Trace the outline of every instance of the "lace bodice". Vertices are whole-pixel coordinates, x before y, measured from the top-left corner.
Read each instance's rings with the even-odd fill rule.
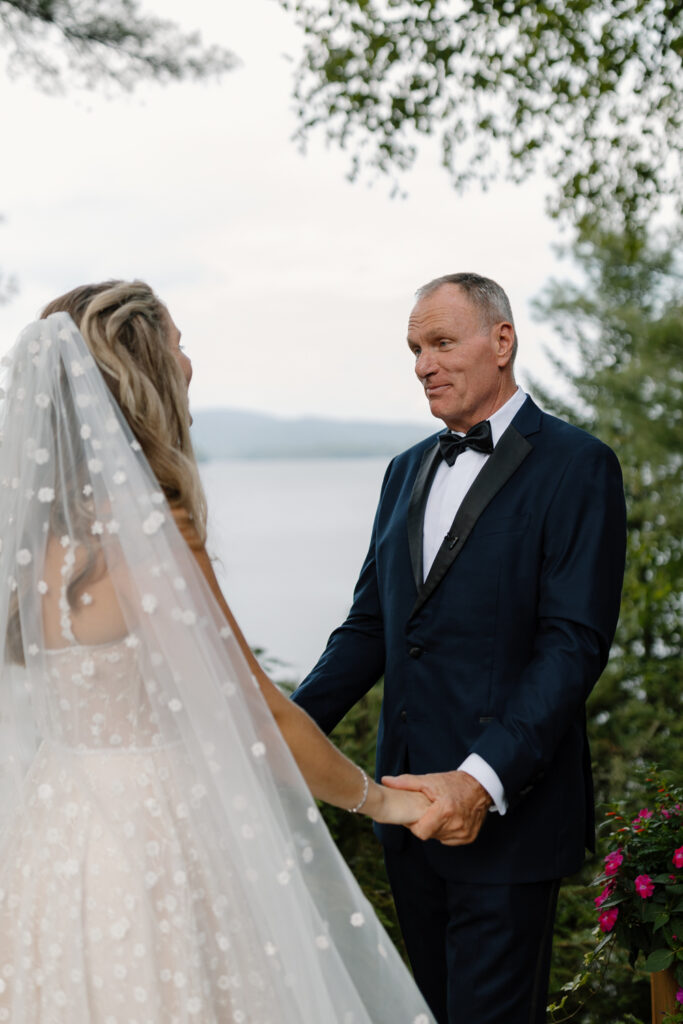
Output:
[[[150,704],[135,636],[131,635],[113,643],[94,646],[77,645],[45,651],[46,670],[41,680],[35,684],[31,694],[40,730],[46,740],[83,753],[91,751],[138,751],[146,749],[158,749],[161,743],[158,731],[158,715]]]

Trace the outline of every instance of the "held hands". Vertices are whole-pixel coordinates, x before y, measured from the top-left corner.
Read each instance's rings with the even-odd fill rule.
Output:
[[[407,789],[391,788],[372,784],[376,791],[377,801],[372,801],[374,805],[368,811],[374,820],[383,824],[405,825],[409,827],[418,822],[430,806],[430,800],[421,792]]]
[[[424,794],[430,801],[419,820],[408,824],[412,833],[420,839],[436,838],[445,845],[454,846],[469,844],[475,840],[482,826],[492,802],[491,797],[481,784],[467,773],[460,771],[451,771],[417,776],[406,774],[395,777],[385,775],[381,781],[387,788]]]

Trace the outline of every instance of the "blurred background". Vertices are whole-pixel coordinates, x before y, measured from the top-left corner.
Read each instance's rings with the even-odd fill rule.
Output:
[[[279,679],[297,681],[308,671],[346,611],[367,544],[381,479],[390,456],[435,430],[404,339],[414,289],[443,273],[470,269],[499,280],[510,296],[520,340],[517,380],[546,408],[585,426],[615,448],[622,462],[629,510],[629,553],[621,621],[610,664],[588,707],[599,802],[638,797],[632,768],[655,760],[679,778],[683,775],[681,646],[683,303],[680,236],[682,7],[667,0],[557,0],[543,4],[477,4],[459,0],[251,0],[247,3],[167,0],[0,0],[0,355],[47,301],[76,285],[111,277],[146,279],[169,306],[194,365],[191,395],[195,440],[211,509],[209,545],[227,595],[251,643]],[[553,1020],[574,1009],[582,1024],[633,1024],[648,1019],[647,976],[617,951],[607,975],[597,975]],[[584,885],[597,870],[596,861],[562,890],[553,985],[557,1002],[594,942],[592,894]],[[376,849],[364,826],[331,813],[329,820],[345,854],[396,935]],[[379,695],[373,694],[339,733],[350,755],[371,763]]]

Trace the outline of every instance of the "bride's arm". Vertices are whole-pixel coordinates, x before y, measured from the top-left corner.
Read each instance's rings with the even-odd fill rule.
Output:
[[[355,807],[363,797],[365,782],[357,766],[341,753],[303,710],[283,695],[262,669],[246,641],[221,591],[209,558],[192,525],[182,512],[175,512],[176,522],[191,550],[242,651],[270,709],[310,789],[315,797],[336,806],[348,809]],[[369,779],[367,797],[360,810],[377,821],[398,824],[410,824],[420,818],[430,802],[420,793],[403,790],[391,790]]]

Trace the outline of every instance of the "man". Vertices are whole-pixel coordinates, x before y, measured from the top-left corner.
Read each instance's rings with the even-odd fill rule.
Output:
[[[415,977],[440,1024],[538,1024],[544,1020],[558,879],[579,869],[594,832],[590,757],[585,727],[585,700],[604,667],[617,620],[625,553],[625,509],[620,469],[615,455],[595,437],[543,413],[514,383],[516,337],[508,297],[496,283],[473,273],[441,277],[420,289],[408,324],[408,343],[432,413],[449,428],[393,459],[384,479],[370,545],[347,620],[333,634],[321,659],[294,697],[328,731],[384,673],[384,700],[378,736],[377,773],[390,785],[422,789],[434,802],[412,830],[379,826],[390,881]]]

